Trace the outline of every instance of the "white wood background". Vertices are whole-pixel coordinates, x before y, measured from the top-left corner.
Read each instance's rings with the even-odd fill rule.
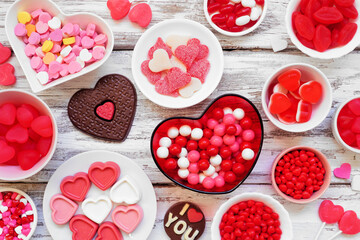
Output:
[[[54,113],[59,127],[59,137],[56,151],[52,160],[40,173],[28,179],[15,183],[1,182],[0,186],[11,186],[25,191],[33,198],[38,208],[39,216],[38,226],[32,239],[51,239],[44,222],[42,214],[42,200],[47,181],[58,166],[71,157],[82,152],[95,149],[116,151],[132,159],[141,166],[153,183],[158,201],[158,210],[157,219],[150,240],[158,240],[167,239],[163,229],[163,217],[167,209],[173,204],[182,200],[189,200],[200,205],[206,216],[207,221],[206,230],[202,238],[209,240],[211,220],[219,206],[231,197],[244,192],[259,192],[270,195],[281,202],[289,212],[293,223],[295,240],[312,240],[321,224],[317,214],[318,207],[322,200],[331,198],[336,204],[340,204],[347,210],[355,210],[360,216],[360,193],[351,190],[350,180],[342,180],[332,177],[332,183],[321,199],[306,205],[298,205],[285,201],[274,192],[270,180],[270,167],[277,154],[286,148],[300,144],[312,146],[322,151],[328,158],[333,169],[345,162],[352,163],[352,176],[360,173],[360,156],[344,150],[333,138],[330,125],[336,107],[344,100],[355,95],[360,96],[360,69],[359,65],[360,53],[358,49],[344,57],[336,60],[318,60],[307,57],[294,47],[288,38],[284,24],[285,11],[288,0],[270,0],[268,12],[264,21],[256,31],[244,37],[232,38],[216,34],[224,49],[225,61],[225,68],[222,80],[218,87],[210,97],[198,105],[185,109],[176,111],[177,116],[198,116],[214,98],[229,92],[240,94],[252,100],[259,109],[263,118],[265,130],[265,140],[260,158],[253,172],[246,182],[231,194],[210,196],[192,192],[176,186],[158,170],[152,159],[149,148],[151,134],[155,126],[165,118],[175,116],[174,112],[158,106],[148,100],[137,90],[138,97],[137,110],[134,122],[127,140],[121,144],[97,139],[76,130],[69,121],[66,108],[70,97],[81,88],[91,88],[101,76],[111,73],[120,73],[133,80],[130,67],[132,50],[142,31],[132,26],[127,19],[115,23],[110,17],[105,0],[54,0],[67,14],[85,11],[98,14],[111,24],[115,37],[115,48],[109,60],[99,69],[84,76],[38,94],[50,107]],[[269,122],[261,108],[261,91],[264,82],[271,73],[284,64],[302,62],[312,64],[324,72],[330,79],[334,95],[333,107],[326,119],[320,126],[308,132],[295,134],[281,131]],[[150,26],[163,20],[174,18],[183,18],[195,20],[210,28],[203,13],[203,0],[152,0],[153,20]],[[14,2],[11,0],[0,0],[0,42],[9,47],[4,28],[4,20],[7,9]],[[9,62],[16,67],[17,84],[13,88],[31,91],[30,87],[14,55]],[[275,36],[289,40],[289,48],[281,53],[272,53],[270,39]],[[337,231],[337,226],[328,226],[320,239],[327,239]],[[350,237],[342,235],[336,239],[360,239],[359,235]]]

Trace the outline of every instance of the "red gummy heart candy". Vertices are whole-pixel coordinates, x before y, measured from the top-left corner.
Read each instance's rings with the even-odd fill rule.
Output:
[[[34,119],[38,117],[39,115],[39,113],[37,109],[31,105],[29,104],[22,104],[20,107],[28,109],[32,114]]]
[[[298,89],[300,85],[301,72],[297,69],[291,69],[286,71],[277,77],[280,84],[288,90],[290,91],[294,91]]]
[[[181,62],[185,64],[187,68],[190,68],[197,57],[199,53],[200,49],[199,45],[192,43],[187,43],[187,45],[181,45],[177,47],[175,51],[175,55]]]
[[[16,113],[17,119],[17,120],[21,126],[25,127],[23,128],[28,128],[30,127],[32,122],[34,118],[34,117],[31,111],[26,108],[22,107],[19,107],[17,110],[17,115]]]
[[[303,100],[311,103],[314,104],[318,102],[322,96],[322,87],[320,83],[316,81],[310,81],[300,86],[299,91],[299,93],[301,97]]]
[[[33,141],[38,142],[41,137],[40,135],[39,135],[30,128],[28,129],[29,139],[30,137]]]
[[[16,78],[14,74],[15,69],[14,68],[11,64],[7,63],[0,65],[0,85],[7,86],[15,84],[16,80]]]
[[[347,234],[354,235],[360,232],[360,219],[358,219],[357,214],[353,211],[350,210],[345,212],[339,222],[339,228],[343,233]]]
[[[178,90],[172,91],[171,93],[167,77],[166,77],[162,79],[161,79],[155,83],[155,90],[159,93],[164,95],[168,95],[174,97],[178,97],[179,95]]]
[[[51,119],[49,116],[40,116],[33,120],[33,121],[31,125],[31,128],[34,132],[43,137],[51,137],[53,134],[53,129]]]
[[[0,124],[9,125],[13,125],[15,121],[16,117],[16,109],[15,105],[10,103],[5,103],[7,104],[3,104],[0,108]]]
[[[360,132],[360,117],[357,117],[354,121],[352,125],[352,129],[351,127],[352,132],[357,133],[359,134]]]
[[[50,148],[52,142],[52,138],[40,138],[36,145],[36,149],[41,155],[42,156],[46,156]]]
[[[4,163],[12,159],[15,155],[15,149],[7,144],[6,141],[2,140],[0,140],[0,163]]]
[[[115,20],[119,20],[125,17],[128,13],[130,9],[131,5],[131,3],[127,0],[108,0],[107,3],[107,7],[109,8],[111,15],[111,17]]]
[[[20,145],[20,150],[35,150],[36,148],[36,144],[37,146],[36,142],[32,141],[34,140],[28,139],[28,141],[23,144]]]
[[[339,133],[343,141],[348,145],[352,145],[356,140],[356,135],[350,130],[345,129],[344,131],[340,131]]]
[[[324,200],[321,204],[319,210],[319,216],[322,222],[324,222],[328,224],[332,224],[336,223],[340,220],[344,213],[344,210],[342,206],[338,205],[334,205],[332,201],[328,200]]]
[[[198,78],[203,84],[210,69],[210,62],[206,59],[201,59],[196,61],[192,64],[192,66],[188,69],[188,73],[193,77]]]
[[[115,112],[115,107],[113,103],[108,101],[101,105],[100,105],[96,108],[96,112],[97,116],[101,118],[102,119],[110,121],[112,120]]]
[[[40,157],[41,157],[39,152],[35,150],[23,150],[25,151],[20,151],[17,155],[17,159],[20,166],[22,170],[28,170],[32,168],[38,161],[39,163]]]
[[[344,129],[348,129],[352,127],[353,125],[354,118],[349,116],[340,116],[339,114],[338,121],[338,128]]]
[[[298,104],[298,108],[296,116],[296,121],[300,123],[303,123],[309,121],[311,117],[312,113],[312,104],[309,103],[302,100],[300,100]]]
[[[131,21],[138,24],[140,26],[144,28],[148,26],[150,24],[152,17],[152,11],[148,3],[139,3],[131,9],[129,13],[129,17],[130,21]]]
[[[360,116],[360,98],[356,99],[355,99],[351,101],[347,104],[352,113],[358,116]]]
[[[285,94],[281,93],[273,93],[270,98],[270,100],[268,106],[270,113],[275,114],[281,113],[286,111],[287,110],[291,107],[291,102],[289,98]]]
[[[0,125],[0,136],[5,136],[7,131],[9,130],[9,126],[8,126],[1,124]]]
[[[193,38],[189,40],[187,44],[195,44],[199,46],[199,51],[198,55],[195,60],[195,61],[198,60],[203,59],[208,57],[209,53],[209,48],[205,45],[201,44],[200,40],[196,38]]]
[[[169,91],[172,92],[179,89],[180,88],[186,86],[191,80],[191,75],[187,73],[182,72],[180,68],[174,67],[175,68],[171,68],[165,78],[167,78],[169,86]]]
[[[159,37],[157,40],[157,41],[154,46],[152,46],[149,50],[148,55],[149,59],[152,59],[153,57],[154,52],[159,49],[164,49],[168,54],[170,59],[172,55],[172,51],[170,47],[166,45],[162,39],[162,38]]]
[[[0,64],[1,64],[5,62],[9,59],[11,55],[11,51],[10,48],[3,46],[0,42]]]
[[[296,123],[296,116],[298,105],[299,100],[295,98],[292,94],[288,93],[287,95],[291,102],[291,107],[287,110],[279,114],[278,115],[279,120],[283,123],[286,124],[291,124]]]
[[[360,148],[360,134],[358,134],[357,133],[356,138],[357,147]]]
[[[28,134],[28,130],[19,124],[16,124],[9,129],[5,136],[7,141],[10,142],[24,143],[28,141],[29,136]]]
[[[142,72],[147,78],[151,84],[154,84],[162,78],[162,74],[161,72],[157,73],[152,72],[149,68],[149,64],[150,60],[145,60],[141,65],[141,70]]]

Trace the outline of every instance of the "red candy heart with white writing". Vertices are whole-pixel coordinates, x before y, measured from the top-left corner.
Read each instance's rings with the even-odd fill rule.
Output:
[[[339,228],[343,233],[353,235],[360,233],[360,219],[358,219],[357,214],[353,211],[350,210],[345,212],[339,222]]]
[[[15,69],[14,68],[11,64],[7,63],[0,65],[0,85],[7,86],[15,84],[16,80],[16,78],[14,74]]]
[[[5,62],[10,58],[11,54],[11,50],[7,47],[3,46],[0,42],[0,64],[1,64]]]
[[[336,223],[340,220],[344,213],[344,210],[342,206],[338,205],[334,205],[332,201],[328,200],[324,200],[321,204],[319,210],[319,216],[322,222],[324,222],[328,224],[332,224]]]
[[[110,121],[112,120],[115,112],[115,106],[112,102],[108,101],[100,105],[96,108],[96,112],[97,116],[101,118],[102,119]]]
[[[129,15],[130,16],[128,16],[130,20],[131,21],[138,24],[140,26],[144,28],[148,26],[150,24],[152,17],[152,11],[148,3],[140,3],[136,5],[130,10]]]
[[[322,96],[322,87],[320,83],[316,81],[309,81],[300,86],[299,91],[299,93],[302,99],[313,104],[317,103],[321,98]]]

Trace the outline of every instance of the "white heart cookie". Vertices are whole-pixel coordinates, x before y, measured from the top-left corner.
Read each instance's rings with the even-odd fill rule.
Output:
[[[168,53],[163,49],[159,49],[155,51],[153,55],[153,59],[149,61],[149,68],[151,71],[156,73],[159,72],[170,69],[172,66],[171,62],[170,61]]]
[[[187,43],[190,38],[189,36],[175,35],[169,35],[166,40],[166,44],[171,47],[172,51],[173,52],[175,53],[176,48],[181,45],[187,45]]]
[[[141,198],[141,195],[139,191],[132,181],[127,177],[129,176],[125,176],[120,180],[111,188],[110,193],[110,198],[113,202],[118,203],[134,204],[138,202]]]
[[[61,20],[57,17],[53,17],[49,22],[48,20],[48,25],[52,30],[59,29],[61,26]]]
[[[197,78],[192,77],[190,82],[185,86],[184,87],[179,89],[179,94],[183,97],[188,98],[192,96],[195,92],[201,89],[202,85],[201,81]]]
[[[173,67],[177,67],[178,68],[184,72],[186,73],[187,72],[187,68],[186,67],[177,57],[173,56],[172,56],[170,60],[171,63]]]
[[[353,178],[351,185],[352,190],[356,191],[360,191],[360,175],[355,175]]]
[[[284,40],[276,37],[271,39],[271,45],[274,52],[278,52],[286,49],[288,45],[288,42],[285,40]]]
[[[82,204],[82,209],[85,215],[90,219],[95,222],[99,224],[103,222],[109,214],[112,208],[112,203],[108,197],[104,195],[102,195],[96,199],[92,198],[87,198]]]

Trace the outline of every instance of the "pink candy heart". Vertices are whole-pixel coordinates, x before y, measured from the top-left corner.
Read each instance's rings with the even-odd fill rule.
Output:
[[[138,205],[121,206],[121,205],[117,207],[113,211],[112,215],[112,219],[115,225],[125,232],[129,234],[129,233],[133,232],[140,223],[143,217],[143,212],[142,208]]]
[[[147,27],[150,23],[152,18],[152,11],[148,3],[139,3],[130,10],[129,15],[129,20],[133,22],[139,24],[139,26],[143,27],[143,28]]]
[[[206,59],[200,59],[202,60],[195,61],[189,69],[188,72],[191,76],[196,78],[200,79],[201,82],[204,83],[207,75],[210,69],[210,62]]]
[[[334,169],[334,174],[337,178],[348,179],[350,178],[351,170],[351,165],[348,163],[343,163],[340,168],[338,168]]]
[[[75,213],[78,208],[77,204],[71,200],[60,194],[59,194],[52,196],[50,203],[50,207],[52,211],[52,218],[55,223],[60,225],[65,224],[73,217]]]

